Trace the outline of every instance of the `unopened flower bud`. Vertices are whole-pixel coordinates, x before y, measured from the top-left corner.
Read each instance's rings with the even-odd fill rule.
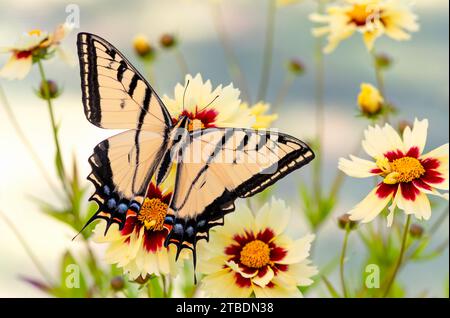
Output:
[[[144,35],[138,35],[134,38],[133,42],[133,46],[135,51],[137,55],[143,58],[152,58],[154,55],[154,49],[150,44],[147,37]]]
[[[163,34],[160,39],[160,45],[164,48],[168,49],[173,47],[177,45],[177,41],[176,37],[171,34]]]
[[[110,282],[111,288],[116,291],[119,291],[123,289],[125,285],[125,283],[123,277],[119,276],[115,276],[117,277],[112,278]]]
[[[357,222],[350,219],[350,215],[348,214],[342,214],[338,219],[338,224],[339,228],[343,229],[347,229],[351,230],[355,228],[357,224]]]
[[[417,224],[412,224],[409,230],[409,234],[414,238],[418,238],[422,237],[424,231],[423,227]]]
[[[39,94],[38,94],[41,98],[46,99],[48,98],[53,99],[59,96],[60,93],[57,85],[55,81],[51,80],[47,80],[46,82],[42,81],[41,82],[39,89]]]
[[[378,67],[382,69],[389,69],[392,64],[392,58],[386,54],[384,53],[380,53],[375,56],[375,61]]]
[[[295,75],[298,76],[302,75],[305,71],[305,67],[302,61],[298,60],[300,59],[292,58],[288,63],[288,70]]]
[[[412,128],[412,124],[409,122],[405,120],[403,120],[399,122],[398,127],[399,132],[403,134],[404,130],[408,127]]]
[[[150,275],[146,275],[146,276],[144,279],[141,275],[137,277],[134,281],[135,282],[142,285],[143,284],[144,284],[150,279]]]
[[[359,108],[364,115],[371,116],[379,114],[381,112],[384,102],[384,100],[378,89],[372,85],[367,83],[362,83],[360,87],[361,89],[357,99],[357,101]]]

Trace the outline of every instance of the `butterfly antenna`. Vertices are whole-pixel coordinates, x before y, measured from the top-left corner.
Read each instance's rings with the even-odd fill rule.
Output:
[[[190,83],[190,80],[188,80],[186,85],[185,88],[183,95],[183,102],[182,100],[183,106],[182,104],[183,108],[183,112],[185,109],[185,96]]]
[[[219,95],[218,95],[214,97],[214,99],[201,109],[196,111],[198,112],[197,113],[202,111],[212,105],[217,99],[218,97],[219,99]]]

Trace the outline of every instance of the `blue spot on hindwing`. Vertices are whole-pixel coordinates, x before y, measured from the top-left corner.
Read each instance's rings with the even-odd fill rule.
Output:
[[[114,198],[110,198],[107,202],[107,207],[110,209],[115,209],[116,205],[116,200]]]

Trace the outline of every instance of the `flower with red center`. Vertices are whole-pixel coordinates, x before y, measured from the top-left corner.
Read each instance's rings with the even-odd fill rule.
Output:
[[[70,31],[72,27],[66,23],[58,26],[54,32],[50,33],[36,29],[22,35],[14,46],[8,47],[0,48],[0,53],[11,53],[11,57],[7,62],[0,70],[0,76],[9,79],[23,79],[29,72],[35,59],[40,58],[47,58],[54,52],[58,53],[62,59],[66,61],[70,64],[73,64],[73,60],[68,53],[62,50],[60,43],[62,40]]]
[[[383,179],[372,192],[349,212],[352,220],[366,222],[370,222],[390,203],[388,219],[388,226],[392,225],[395,208],[399,208],[407,214],[413,214],[419,219],[429,220],[431,213],[431,208],[427,194],[436,195],[448,199],[448,192],[449,187],[448,180],[449,175],[448,168],[449,147],[448,143],[427,153],[424,152],[427,135],[428,123],[426,119],[420,121],[416,119],[413,128],[406,127],[403,132],[403,139],[388,123],[383,127],[369,127],[365,132],[365,139],[362,143],[364,150],[375,160],[371,161],[362,159],[351,155],[349,160],[342,157],[339,162],[339,168],[349,176],[360,178],[375,176]],[[443,193],[438,190],[448,191]]]
[[[249,297],[253,295],[257,297],[298,297],[302,296],[297,286],[308,286],[313,282],[310,277],[316,274],[318,270],[308,261],[309,252],[314,236],[309,234],[303,238],[295,240],[284,234],[290,219],[290,212],[282,200],[272,200],[271,204],[264,205],[254,218],[249,208],[241,207],[236,213],[225,216],[225,226],[211,232],[211,238],[208,244],[201,244],[199,248],[204,249],[199,255],[200,259],[198,266],[199,272],[205,274],[200,286],[205,293],[214,297]]]
[[[409,32],[417,31],[419,27],[416,21],[417,17],[411,10],[409,5],[399,0],[345,0],[346,4],[338,6],[333,5],[327,9],[327,14],[311,14],[310,19],[315,22],[324,23],[327,25],[313,29],[313,34],[316,36],[328,35],[328,45],[323,49],[327,53],[332,52],[340,42],[350,37],[356,32],[362,33],[365,44],[368,50],[372,50],[375,40],[384,34],[391,38],[399,41],[404,40],[408,40],[410,36]]]
[[[173,246],[168,248],[164,247],[164,241],[171,228],[171,226],[164,223],[169,203],[171,196],[171,192],[164,193],[151,182],[146,197],[138,214],[130,213],[125,222],[123,229],[119,230],[117,224],[113,224],[105,236],[104,234],[106,222],[100,222],[95,229],[95,241],[101,243],[109,243],[105,256],[106,262],[123,268],[124,272],[128,273],[129,277],[134,280],[140,277],[145,279],[148,275],[155,274],[176,274],[175,257],[176,252]]]
[[[164,103],[173,117],[174,124],[179,120],[180,116],[185,116],[189,117],[191,122],[188,130],[216,127],[259,128],[254,126],[258,121],[258,118],[269,109],[267,104],[264,109],[258,108],[250,108],[246,105],[242,106],[239,96],[241,92],[230,84],[224,87],[220,85],[213,89],[210,80],[204,82],[201,75],[197,74],[196,76],[186,75],[185,81],[184,85],[178,83],[175,87],[173,99],[165,95],[163,98]],[[267,115],[264,118],[267,123]]]

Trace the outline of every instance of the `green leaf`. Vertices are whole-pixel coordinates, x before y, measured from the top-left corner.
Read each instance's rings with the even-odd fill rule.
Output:
[[[147,286],[148,296],[152,298],[163,298],[164,296],[164,294],[161,282],[161,277],[153,275],[149,280],[147,284]]]

